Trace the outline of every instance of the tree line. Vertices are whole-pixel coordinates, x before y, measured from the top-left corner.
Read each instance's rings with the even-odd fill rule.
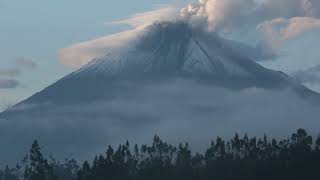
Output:
[[[86,161],[79,165],[75,159],[67,159],[63,162],[57,161],[52,157],[46,158],[42,153],[38,141],[34,141],[29,152],[19,165],[13,168],[7,167],[0,171],[0,180],[152,180],[176,180],[180,179],[185,180],[232,180],[237,179],[242,180],[262,180],[279,179],[283,180],[288,179],[292,180],[297,179],[320,179],[320,137],[313,139],[303,128],[292,134],[291,138],[279,140],[273,139],[268,139],[266,135],[261,138],[244,136],[240,137],[237,133],[231,140],[226,141],[219,137],[214,140],[204,153],[193,153],[188,143],[182,143],[177,146],[174,146],[163,141],[158,136],[154,136],[153,143],[149,145],[137,145],[131,146],[129,142],[120,145],[116,148],[109,146],[104,154],[98,155],[90,162]]]

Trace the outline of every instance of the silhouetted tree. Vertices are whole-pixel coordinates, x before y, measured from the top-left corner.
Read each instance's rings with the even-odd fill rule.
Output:
[[[41,149],[39,145],[37,140],[36,139],[33,143],[29,153],[27,156],[30,164],[29,164],[26,166],[24,176],[25,180],[46,180],[53,179],[52,169],[51,168],[48,163],[47,159],[45,159],[41,152]]]

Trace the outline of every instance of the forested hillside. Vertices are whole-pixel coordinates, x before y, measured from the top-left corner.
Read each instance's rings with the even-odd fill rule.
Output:
[[[105,153],[96,156],[93,161],[86,161],[78,165],[77,161],[73,159],[67,159],[64,161],[58,161],[51,157],[47,158],[42,154],[40,146],[35,140],[30,150],[22,161],[14,168],[6,167],[0,171],[0,180],[95,180],[103,180],[107,179],[114,180],[175,180],[179,179],[186,180],[207,180],[215,179],[220,180],[242,179],[246,180],[295,179],[318,179],[320,176],[319,172],[320,168],[320,137],[316,138],[309,136],[305,130],[299,129],[297,132],[292,134],[291,138],[279,140],[273,139],[269,139],[266,135],[261,138],[245,136],[241,137],[237,134],[231,139],[226,141],[219,137],[215,139],[203,154],[192,152],[188,143],[184,143],[177,146],[170,145],[163,141],[156,135],[151,145],[132,145],[128,142],[116,148],[109,146]]]

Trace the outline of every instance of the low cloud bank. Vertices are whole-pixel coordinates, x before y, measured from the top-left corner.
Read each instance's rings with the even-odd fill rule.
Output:
[[[116,145],[129,139],[132,143],[149,143],[155,133],[174,144],[183,141],[189,141],[199,152],[212,139],[218,136],[231,137],[235,132],[246,133],[253,135],[260,135],[267,133],[276,137],[282,137],[299,128],[304,128],[315,134],[319,133],[320,122],[318,120],[320,113],[320,108],[300,98],[290,90],[271,91],[262,89],[252,88],[239,91],[234,91],[189,80],[176,80],[171,82],[165,82],[158,84],[141,85],[126,83],[126,87],[132,90],[119,95],[110,100],[79,105],[58,107],[54,105],[25,105],[13,117],[0,120],[0,153],[6,158],[3,162],[15,162],[24,155],[33,139],[38,139],[46,148],[47,153],[51,153],[60,158],[69,157],[75,157],[79,159],[90,158],[95,154],[103,152],[107,144]]]

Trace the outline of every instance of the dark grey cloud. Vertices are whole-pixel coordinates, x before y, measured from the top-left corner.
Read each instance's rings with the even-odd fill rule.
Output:
[[[37,63],[30,59],[22,58],[18,58],[14,60],[13,67],[9,68],[0,68],[0,78],[1,76],[12,77],[16,77],[22,73],[24,71],[34,69],[37,67]]]
[[[8,68],[10,69],[0,69],[0,77],[2,76],[11,77],[15,77],[19,75],[20,75],[21,71],[19,69],[15,68],[10,68],[12,69]]]
[[[0,78],[0,89],[11,89],[16,88],[19,84],[19,82],[15,79],[8,79]]]
[[[14,60],[13,67],[9,68],[0,68],[0,89],[12,89],[17,88],[20,84],[18,80],[17,81],[17,77],[21,75],[24,71],[29,70],[35,69],[37,66],[37,64],[32,60],[24,58],[18,58]]]
[[[19,58],[14,61],[13,67],[9,68],[0,68],[0,89],[12,89],[18,87],[19,83],[17,79],[17,77],[27,70],[32,70],[36,68],[37,66],[37,65],[33,60],[24,58]]]
[[[16,66],[23,69],[35,69],[37,67],[37,63],[31,59],[23,58],[18,58],[14,61]]]

